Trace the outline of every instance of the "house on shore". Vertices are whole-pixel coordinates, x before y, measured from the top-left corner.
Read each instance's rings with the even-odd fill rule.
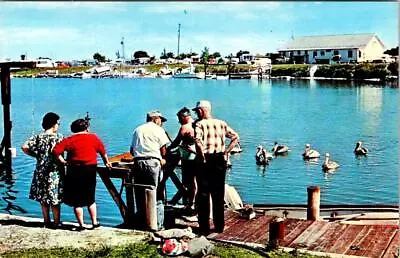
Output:
[[[371,62],[375,60],[381,59],[385,50],[385,45],[375,33],[364,33],[362,34],[325,35],[315,36],[302,36],[293,39],[284,46],[278,50],[281,55],[290,59],[293,63],[320,64],[327,64],[335,62],[342,62],[346,63],[353,62]]]

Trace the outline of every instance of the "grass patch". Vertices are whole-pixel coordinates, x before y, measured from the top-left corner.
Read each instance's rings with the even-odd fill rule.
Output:
[[[0,255],[0,257],[9,258],[27,258],[50,257],[50,258],[57,257],[86,258],[105,257],[109,258],[126,257],[150,258],[157,257],[165,257],[160,255],[156,245],[147,243],[137,243],[128,245],[111,247],[107,246],[103,246],[99,248],[91,250],[86,249],[70,248],[35,249],[32,249],[5,253]],[[260,251],[252,250],[234,245],[222,243],[214,243],[215,245],[210,257],[233,258],[252,258],[265,257],[276,258],[280,257],[287,258],[291,257],[310,258],[321,257],[301,253],[295,250],[289,253],[281,250],[271,251]]]

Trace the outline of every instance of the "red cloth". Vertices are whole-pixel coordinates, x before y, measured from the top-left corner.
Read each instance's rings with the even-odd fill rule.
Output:
[[[82,134],[75,134],[63,139],[62,141],[55,146],[52,152],[57,157],[65,151],[67,152],[67,161],[72,164],[91,165],[97,165],[97,153],[104,155],[106,154],[105,146],[99,138],[95,134],[85,133]]]

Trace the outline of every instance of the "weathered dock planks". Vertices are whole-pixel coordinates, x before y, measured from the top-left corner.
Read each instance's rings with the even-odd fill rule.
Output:
[[[340,222],[317,221],[289,218],[285,220],[285,237],[283,242],[281,243],[283,247],[296,248],[310,251],[369,257],[395,257],[398,251],[399,245],[399,229],[398,225],[356,225],[340,223]],[[231,211],[225,211],[225,229],[223,233],[214,233],[209,235],[208,238],[220,241],[260,244],[266,245],[269,240],[269,223],[275,218],[272,216],[257,214],[256,218],[250,220],[242,219],[238,213]],[[199,226],[192,222],[190,226],[194,227]]]

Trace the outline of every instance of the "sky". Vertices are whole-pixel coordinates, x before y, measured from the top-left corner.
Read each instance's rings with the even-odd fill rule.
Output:
[[[364,33],[376,33],[388,49],[398,46],[399,35],[399,23],[398,18],[399,2],[276,2],[271,1],[261,2],[229,2],[223,1],[209,2],[80,2],[73,1],[55,2],[0,2],[0,60],[19,60],[21,54],[26,54],[29,60],[48,56],[54,60],[78,60],[91,59],[96,51],[110,59],[115,59],[117,50],[122,55],[121,41],[123,37],[125,57],[130,57],[135,51],[142,50],[153,56],[159,58],[164,49],[168,52],[177,53],[178,43],[178,25],[181,23],[179,53],[195,52],[201,54],[206,46],[210,53],[219,52],[224,56],[246,50],[254,54],[274,53],[293,37],[301,36]]]

